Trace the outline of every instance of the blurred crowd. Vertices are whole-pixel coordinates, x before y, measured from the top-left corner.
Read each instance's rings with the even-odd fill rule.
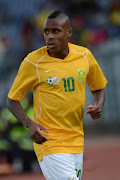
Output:
[[[0,0],[0,100],[0,163],[7,162],[14,164],[19,161],[19,167],[14,171],[22,171],[26,167],[31,168],[25,163],[29,164],[28,157],[33,157],[33,162],[34,164],[35,156],[33,152],[33,147],[31,139],[29,138],[29,134],[28,130],[19,123],[11,114],[6,108],[5,102],[7,94],[11,86],[17,72],[19,66],[24,57],[30,52],[45,45],[43,35],[44,22],[46,18],[49,14],[55,10],[60,10],[67,13],[71,20],[72,24],[73,31],[73,35],[70,41],[73,43],[88,47],[89,48],[99,47],[99,45],[111,39],[116,38],[120,36],[120,0],[99,0],[101,1],[93,0],[70,0],[62,1],[58,2],[54,0],[25,0],[18,1],[14,0],[8,1]],[[32,104],[32,92],[27,97],[23,103],[24,108],[26,113],[33,119]]]

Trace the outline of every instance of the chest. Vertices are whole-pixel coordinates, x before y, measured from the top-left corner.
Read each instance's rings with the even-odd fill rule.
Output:
[[[52,89],[53,91],[54,87],[56,89],[62,88],[65,92],[70,91],[74,91],[76,86],[81,86],[85,83],[88,72],[88,65],[85,59],[83,58],[75,58],[71,61],[63,61],[65,60],[49,62],[40,64],[38,67],[38,71],[40,82],[39,86],[41,87],[39,88],[47,88],[48,90]]]

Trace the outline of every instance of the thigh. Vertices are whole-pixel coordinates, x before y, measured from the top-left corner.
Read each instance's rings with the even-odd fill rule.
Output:
[[[75,163],[75,168],[78,179],[81,180],[81,178],[83,170],[83,153],[79,153],[81,154],[73,154],[75,161],[74,159]]]
[[[74,161],[75,159],[72,154],[64,153],[58,153],[54,154],[45,156],[44,155],[42,161],[39,162],[41,169],[46,179],[47,180],[80,180],[77,177],[75,167],[75,161]]]

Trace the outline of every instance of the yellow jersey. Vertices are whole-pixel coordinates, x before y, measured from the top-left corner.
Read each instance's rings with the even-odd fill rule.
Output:
[[[39,49],[28,54],[21,64],[18,73],[11,89],[8,95],[9,98],[13,100],[20,101],[24,99],[29,90],[33,90],[34,119],[35,122],[40,124],[46,128],[50,132],[48,133],[42,132],[49,140],[43,143],[42,145],[34,143],[34,149],[39,162],[40,160],[41,162],[43,154],[47,155],[55,153],[82,153],[84,148],[83,116],[84,115],[85,95],[85,82],[87,81],[89,87],[91,91],[93,91],[105,88],[107,81],[101,69],[92,54],[87,48],[69,43],[69,54],[63,59],[56,58],[49,56],[46,46]]]

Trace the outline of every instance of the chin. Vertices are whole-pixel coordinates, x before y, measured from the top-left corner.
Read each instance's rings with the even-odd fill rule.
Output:
[[[59,53],[60,51],[54,48],[53,49],[49,49],[49,52],[55,53]]]

